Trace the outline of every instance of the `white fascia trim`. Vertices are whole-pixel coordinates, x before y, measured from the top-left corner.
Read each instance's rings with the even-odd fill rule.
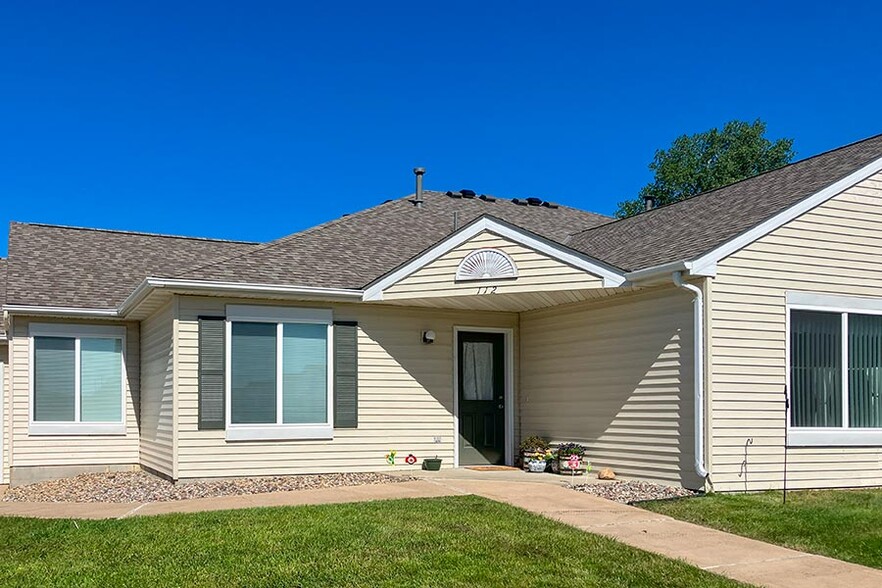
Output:
[[[613,268],[554,242],[484,216],[479,218],[435,245],[402,266],[367,287],[364,291],[363,301],[376,301],[383,300],[383,291],[389,287],[484,231],[489,231],[602,278],[604,287],[617,287],[625,283],[625,276]]]
[[[120,316],[118,309],[100,309],[80,308],[41,306],[21,305],[4,305],[3,310],[10,313],[28,315],[46,315],[70,317],[78,317],[115,318]]]
[[[707,275],[695,272],[705,271],[726,257],[800,216],[854,185],[882,170],[882,157],[867,165],[814,194],[806,198],[757,226],[698,258],[692,262],[692,275]]]
[[[667,281],[672,273],[686,271],[692,276],[713,277],[716,275],[716,263],[708,266],[697,272],[692,261],[680,260],[629,272],[624,275],[629,283],[636,283],[654,279],[662,279]]]
[[[148,295],[152,289],[175,289],[195,291],[238,293],[291,294],[330,299],[361,299],[363,290],[279,285],[214,281],[176,279],[172,278],[155,278],[151,277],[144,280],[121,305],[119,311],[121,315],[125,315]]]

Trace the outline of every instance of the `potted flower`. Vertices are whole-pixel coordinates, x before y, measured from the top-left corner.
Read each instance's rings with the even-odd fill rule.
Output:
[[[557,447],[554,472],[556,473],[574,475],[580,475],[591,470],[590,461],[585,457],[586,449],[583,445],[576,443],[563,443]]]
[[[539,473],[547,471],[549,465],[554,457],[553,453],[549,450],[541,451],[541,450],[531,454],[525,458],[525,468],[528,472]]]
[[[519,446],[523,468],[528,471],[534,471],[532,468],[540,468],[538,461],[547,464],[546,455],[549,449],[549,445],[547,441],[541,437],[535,436],[530,436],[522,440]],[[533,466],[529,465],[534,462],[538,462]],[[544,471],[545,465],[542,470],[535,470],[538,471]]]

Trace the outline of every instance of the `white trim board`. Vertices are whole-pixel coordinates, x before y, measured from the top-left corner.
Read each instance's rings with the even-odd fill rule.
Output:
[[[460,332],[500,333],[504,335],[505,371],[504,394],[504,403],[505,449],[504,464],[510,466],[514,465],[514,337],[514,329],[509,328],[483,327],[453,326],[453,401],[454,467],[459,467],[459,368],[458,351],[459,345],[458,338]]]
[[[562,262],[602,278],[604,287],[618,287],[626,281],[624,274],[612,267],[552,241],[485,215],[477,219],[404,264],[397,269],[370,284],[364,291],[363,301],[383,301],[383,291],[408,276],[481,233],[487,231],[491,232],[519,244],[545,254]]]

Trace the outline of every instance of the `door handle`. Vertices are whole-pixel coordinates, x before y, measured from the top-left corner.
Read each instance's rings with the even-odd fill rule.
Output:
[[[498,407],[498,409],[502,409],[504,408],[503,404],[499,404]]]

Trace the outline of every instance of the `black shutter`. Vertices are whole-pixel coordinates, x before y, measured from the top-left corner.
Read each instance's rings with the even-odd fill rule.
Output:
[[[199,325],[198,343],[199,347],[198,388],[198,429],[203,430],[223,430],[225,426],[225,319],[214,317],[200,317],[198,321]]]
[[[334,428],[358,428],[358,324],[354,322],[347,322],[342,321],[334,323]]]

